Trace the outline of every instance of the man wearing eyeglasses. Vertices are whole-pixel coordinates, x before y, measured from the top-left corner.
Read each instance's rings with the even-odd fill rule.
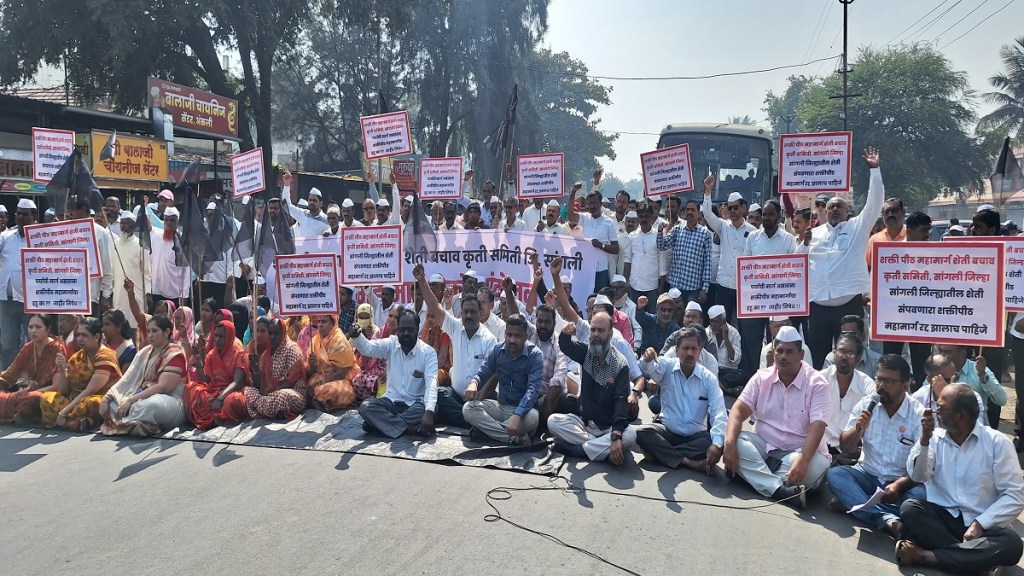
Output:
[[[952,384],[943,389],[936,405],[936,414],[945,429],[937,429],[931,409],[923,414],[920,438],[911,450],[906,464],[911,480],[925,484],[927,499],[910,498],[901,505],[900,513],[908,538],[896,543],[896,560],[902,566],[920,565],[934,566],[946,572],[961,573],[985,573],[999,566],[1017,565],[1024,551],[1021,538],[1010,526],[1024,510],[1024,484],[1018,458],[1010,441],[1003,433],[981,425],[975,393],[965,384]]]
[[[876,392],[876,385],[874,380],[855,368],[863,354],[864,346],[854,335],[844,334],[837,340],[834,351],[835,364],[821,371],[829,385],[832,415],[825,433],[825,437],[830,453],[842,463],[847,464],[857,460],[858,448],[856,442],[842,442],[840,436],[850,418],[858,413],[857,406],[865,397],[869,397]]]
[[[743,218],[748,201],[738,192],[730,194],[725,208],[726,214],[725,218],[720,218],[714,214],[711,208],[711,198],[713,190],[713,176],[705,181],[705,194],[701,208],[701,212],[711,231],[719,236],[721,250],[717,278],[718,286],[715,303],[725,307],[727,319],[734,320],[736,308],[737,258],[744,254],[747,237],[757,229]]]
[[[827,222],[804,233],[802,247],[809,255],[810,312],[808,330],[808,338],[815,368],[820,369],[840,332],[841,319],[848,314],[864,316],[864,294],[870,291],[870,278],[863,254],[867,247],[871,229],[882,206],[885,192],[880,170],[880,155],[877,149],[868,148],[862,157],[870,170],[870,184],[864,208],[856,217],[850,218],[850,207],[844,199],[836,197],[829,200],[826,208]]]

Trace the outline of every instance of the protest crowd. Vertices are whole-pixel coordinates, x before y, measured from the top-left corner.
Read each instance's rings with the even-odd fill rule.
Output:
[[[884,192],[879,151],[868,148],[862,157],[871,178],[865,204],[857,214],[843,197],[823,198],[815,209],[795,207],[787,196],[751,205],[737,192],[723,204],[713,203],[714,176],[705,178],[703,202],[673,194],[636,200],[623,190],[608,201],[597,170],[591,184],[574,183],[567,199],[519,199],[511,164],[498,182],[474,183],[472,171],[465,172],[462,200],[425,202],[369,175],[369,196],[358,213],[352,200],[326,206],[316,187],[300,200],[290,173],[264,205],[231,206],[217,198],[200,210],[190,193],[168,189],[128,211],[112,196],[97,209],[94,191],[70,195],[65,213],[40,214],[32,200],[19,201],[12,226],[0,235],[0,423],[113,435],[155,436],[182,427],[229,427],[253,419],[291,420],[310,410],[339,413],[355,408],[368,438],[432,437],[441,426],[464,429],[473,442],[530,446],[539,443],[570,458],[631,466],[630,451],[663,466],[740,479],[764,497],[802,509],[808,493],[829,486],[829,508],[894,537],[898,563],[977,573],[1020,561],[1022,540],[1009,526],[1024,509],[1024,481],[1018,461],[1024,377],[1024,314],[1011,314],[1007,328],[1017,392],[1015,440],[997,430],[1008,396],[1000,381],[1009,368],[1004,348],[870,340],[872,243],[928,240],[932,219]],[[295,252],[296,242],[335,238],[348,229],[395,225],[402,230],[412,282],[381,286],[337,284],[337,314],[282,315],[272,257]],[[26,225],[91,218],[102,272],[90,281],[91,315],[26,314],[21,249],[26,247]],[[416,257],[447,234],[490,230],[512,237],[576,239],[593,248],[594,259],[534,252],[523,260],[533,277],[483,275],[467,262],[457,278],[431,258]],[[746,317],[739,304],[738,257],[807,255],[808,314]],[[982,207],[962,234],[999,235],[999,213]],[[218,257],[199,263],[185,260],[200,236]],[[593,293],[573,293],[585,275]],[[639,409],[644,402],[655,419],[643,423]]]

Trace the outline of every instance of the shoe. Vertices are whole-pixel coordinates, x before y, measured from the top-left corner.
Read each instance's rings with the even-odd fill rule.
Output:
[[[784,486],[777,488],[772,497],[781,503],[785,503],[797,509],[803,509],[806,505],[806,490],[804,485],[794,486]]]
[[[582,446],[569,444],[558,439],[557,438],[552,446],[552,450],[560,453],[564,455],[584,459],[589,459]]]
[[[530,438],[527,434],[522,434],[517,436],[511,436],[509,439],[509,444],[513,446],[528,446],[530,443]]]
[[[833,497],[828,501],[828,507],[832,512],[844,514],[847,513],[847,509],[839,502],[837,498]]]

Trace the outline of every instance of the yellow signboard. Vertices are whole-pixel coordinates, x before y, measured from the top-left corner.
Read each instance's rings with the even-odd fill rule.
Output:
[[[117,133],[115,141],[115,153],[112,159],[100,160],[100,155],[111,134],[106,132],[94,131],[89,134],[76,134],[76,143],[82,148],[96,178],[105,178],[146,181],[169,181],[169,172],[167,143],[161,140]]]

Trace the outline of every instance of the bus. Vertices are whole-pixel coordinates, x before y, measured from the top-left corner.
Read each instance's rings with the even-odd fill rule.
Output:
[[[686,199],[693,198],[701,201],[703,194],[703,181],[708,173],[716,174],[715,190],[712,199],[716,202],[725,201],[731,192],[740,192],[749,204],[762,202],[772,197],[772,180],[774,173],[772,157],[773,143],[769,129],[757,126],[722,123],[675,123],[668,125],[661,131],[657,147],[664,148],[685,143],[689,145],[695,190],[684,195]]]

